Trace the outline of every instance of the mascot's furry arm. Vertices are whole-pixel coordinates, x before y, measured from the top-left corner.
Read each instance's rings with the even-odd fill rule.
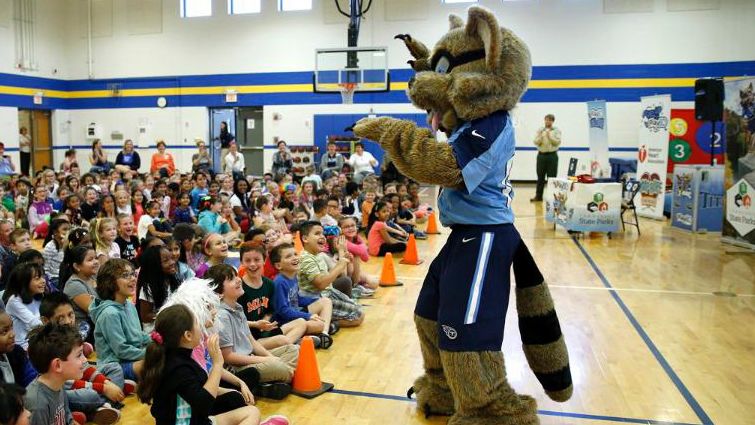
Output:
[[[360,120],[354,127],[354,133],[359,136],[378,141],[391,157],[398,169],[412,179],[429,184],[435,184],[447,187],[459,188],[463,187],[463,179],[450,145],[436,141],[429,129],[418,127],[414,122],[385,117]]]

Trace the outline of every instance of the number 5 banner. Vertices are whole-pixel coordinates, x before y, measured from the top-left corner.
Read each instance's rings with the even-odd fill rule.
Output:
[[[711,147],[713,151],[715,161],[717,165],[724,165],[724,141],[722,135],[726,134],[724,122],[715,122],[715,132],[712,132],[712,123],[697,120],[694,115],[694,109],[679,109],[673,108],[671,112],[671,119],[669,127],[669,159],[667,169],[667,176],[673,175],[675,166],[693,164],[710,165],[711,159]],[[713,145],[711,146],[711,135],[713,139]],[[668,180],[667,186],[672,183]]]
[[[638,214],[648,218],[663,219],[663,211],[667,169],[669,138],[669,131],[671,99],[670,95],[642,97],[641,102],[642,114],[640,124],[637,173],[640,183],[640,189],[635,202]]]

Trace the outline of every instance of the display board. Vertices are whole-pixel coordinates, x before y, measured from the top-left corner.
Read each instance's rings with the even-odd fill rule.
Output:
[[[586,184],[573,182],[567,179],[550,178],[547,183],[546,191],[544,196],[545,206],[544,212],[546,220],[560,225],[568,230],[584,232],[617,232],[621,224],[621,205],[622,185],[618,183],[604,183]]]
[[[752,205],[752,199],[755,195],[755,78],[741,78],[725,82],[724,118],[726,125],[726,157],[725,184],[726,194],[724,210],[724,224],[722,232],[723,241],[755,249],[755,209]]]
[[[639,142],[637,176],[640,183],[640,188],[635,203],[637,207],[637,213],[642,216],[657,219],[663,219],[663,212],[668,154],[668,131],[670,119],[671,95],[659,95],[644,97],[641,100],[642,115],[640,121]]]
[[[611,174],[611,170],[609,160],[608,133],[607,132],[607,114],[606,103],[603,99],[587,102],[589,133],[590,168],[592,177],[603,178],[608,178]]]
[[[668,177],[673,174],[675,165],[690,164],[710,165],[711,159],[711,151],[713,150],[715,164],[724,165],[724,145],[725,125],[719,122],[714,125],[709,122],[705,122],[695,119],[694,109],[671,109],[671,119],[669,127],[669,148],[667,170]],[[711,136],[713,140],[713,145],[711,149]],[[667,186],[672,183],[668,180]]]

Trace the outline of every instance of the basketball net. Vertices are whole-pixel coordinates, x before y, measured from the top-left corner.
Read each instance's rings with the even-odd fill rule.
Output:
[[[339,86],[342,99],[342,104],[353,104],[353,98],[356,88],[356,83],[339,83]]]

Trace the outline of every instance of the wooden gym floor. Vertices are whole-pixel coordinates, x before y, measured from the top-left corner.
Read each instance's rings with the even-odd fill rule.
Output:
[[[642,237],[633,229],[615,235],[611,241],[601,233],[574,240],[564,230],[543,222],[541,205],[528,203],[535,187],[523,185],[515,188],[516,226],[535,257],[551,288],[569,350],[575,388],[573,398],[563,405],[548,400],[525,362],[516,324],[514,300],[510,305],[504,345],[509,379],[517,391],[537,397],[542,424],[755,424],[755,393],[752,378],[755,374],[755,254],[720,243],[718,234],[693,235],[670,228],[667,223],[641,218]],[[309,401],[292,395],[282,402],[258,401],[263,417],[277,413],[287,415],[295,425],[347,424],[351,425],[444,424],[446,418],[425,419],[403,395],[423,368],[412,317],[413,307],[428,265],[443,244],[450,229],[440,229],[443,233],[418,242],[420,257],[426,261],[418,266],[396,265],[396,272],[404,287],[378,289],[376,298],[362,300],[367,313],[365,322],[360,328],[341,330],[330,350],[317,350],[321,379],[335,384],[336,390]],[[129,425],[154,424],[147,408],[132,396],[127,399],[121,423]],[[383,259],[371,259],[366,269],[378,275]],[[434,199],[430,188],[425,190],[428,199]]]

